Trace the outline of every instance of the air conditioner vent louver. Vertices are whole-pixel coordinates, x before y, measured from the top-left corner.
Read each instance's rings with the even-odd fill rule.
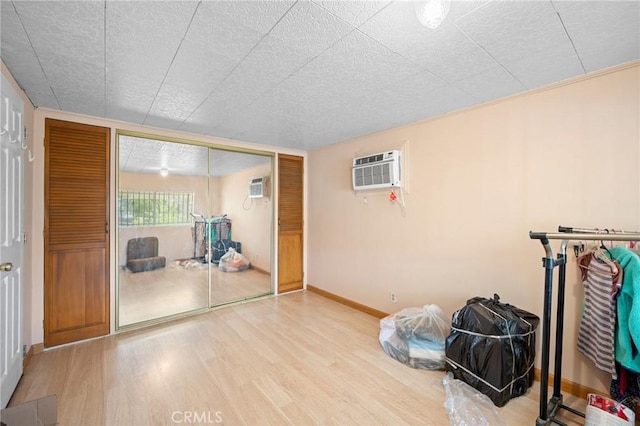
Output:
[[[352,176],[353,190],[394,187],[401,186],[400,152],[396,150],[355,158],[353,161]]]
[[[265,193],[266,178],[261,177],[259,178],[254,178],[249,181],[249,195],[248,193],[249,198],[261,198],[266,196]]]

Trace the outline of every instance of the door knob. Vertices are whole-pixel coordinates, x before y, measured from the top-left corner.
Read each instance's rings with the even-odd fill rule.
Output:
[[[0,271],[4,271],[8,272],[11,271],[13,266],[12,263],[8,262],[6,263],[4,263],[0,264]]]

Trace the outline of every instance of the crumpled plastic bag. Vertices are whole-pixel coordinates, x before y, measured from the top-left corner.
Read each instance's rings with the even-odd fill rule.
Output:
[[[436,305],[426,305],[421,308],[406,308],[394,314],[381,319],[380,326],[379,342],[386,353],[395,359],[414,368],[429,369],[443,369],[445,365],[445,341],[450,331],[450,322],[441,309]]]
[[[227,272],[236,272],[245,270],[250,267],[250,262],[247,257],[238,252],[232,247],[230,247],[227,252],[220,259],[218,267],[220,271]]]
[[[494,405],[490,398],[459,379],[454,379],[453,374],[449,371],[442,380],[446,395],[444,405],[448,414],[450,425],[455,426],[506,426],[505,422],[501,418],[496,410]]]

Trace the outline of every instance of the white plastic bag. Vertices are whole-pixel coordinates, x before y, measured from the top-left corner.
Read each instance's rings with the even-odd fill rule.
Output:
[[[505,426],[505,423],[499,415],[491,399],[464,382],[454,378],[452,373],[448,372],[445,376],[442,382],[445,389],[446,397],[444,405],[448,414],[450,425],[455,426]]]
[[[445,364],[444,360],[445,352],[445,341],[450,331],[450,322],[440,308],[436,305],[426,305],[422,308],[405,308],[397,313],[384,318],[380,322],[380,329],[379,340],[385,352],[395,359],[414,368],[431,369],[443,369]]]
[[[230,247],[227,252],[220,259],[218,267],[221,271],[226,272],[236,272],[248,269],[250,267],[250,263],[248,259],[243,254],[239,253],[232,247]]]

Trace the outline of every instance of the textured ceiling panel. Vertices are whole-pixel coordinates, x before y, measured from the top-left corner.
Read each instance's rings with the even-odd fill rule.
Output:
[[[307,73],[307,78],[315,82],[321,81],[326,89],[340,95],[349,92],[362,93],[394,83],[422,71],[418,66],[358,31],[353,31],[342,39],[338,43],[305,66],[301,72]]]
[[[266,33],[251,28],[247,26],[250,22],[245,19],[248,13],[247,7],[235,7],[233,3],[224,1],[220,2],[212,1],[201,3],[186,36],[188,40],[208,50],[238,61],[242,60]],[[234,18],[232,13],[233,8],[242,14]],[[252,2],[237,2],[241,3],[254,3]]]
[[[208,117],[213,113],[219,116],[249,105],[289,76],[309,60],[308,56],[288,47],[279,40],[266,35],[245,59],[215,90],[211,95],[200,107]],[[189,123],[193,122],[194,117],[203,115],[201,111],[196,110],[182,128],[189,128]],[[212,122],[208,128],[214,127],[217,123]]]
[[[44,6],[36,2],[14,2],[15,7],[45,74],[61,109],[68,111],[103,117],[105,113],[104,6],[97,2],[47,2]]]
[[[273,27],[296,2],[292,0],[261,0],[241,1],[217,0],[203,3],[202,7],[208,8],[215,13],[216,18],[209,23],[212,25],[218,25],[223,22],[236,26],[240,26],[248,28],[262,34],[267,34]]]
[[[358,27],[391,2],[390,0],[356,1],[328,1],[312,0],[317,4],[334,15],[354,26]]]
[[[516,1],[512,2],[489,2],[467,14],[456,21],[456,25],[481,46],[495,59],[500,62],[507,62],[540,53],[549,49],[555,49],[564,44],[570,46],[570,41],[555,10],[550,2],[530,1]]]
[[[264,164],[271,162],[271,157],[267,156],[252,154],[214,149],[209,149],[209,162],[210,166],[209,171],[209,176],[224,176]]]
[[[455,22],[458,19],[462,18],[462,17],[478,8],[479,8],[486,4],[490,0],[482,0],[478,1],[470,0],[464,0],[460,1],[453,1],[450,5],[450,10],[447,19]]]
[[[484,71],[469,78],[456,82],[454,86],[471,95],[475,98],[483,102],[489,101],[499,97],[504,97],[525,91],[526,87],[501,66]]]
[[[314,149],[343,140],[440,115],[640,58],[640,3],[636,0],[601,1],[547,0],[516,1],[488,0],[452,0],[449,15],[438,29],[424,28],[416,18],[415,2],[400,0],[350,1],[315,0],[153,1],[44,1],[0,0],[0,56],[35,105],[152,126],[291,148]],[[186,155],[184,150],[159,149],[157,143],[130,152],[125,161],[141,170],[158,170],[159,152],[175,156]],[[196,167],[193,162],[180,167]]]
[[[102,2],[51,1],[45,2],[23,1],[13,2],[33,46],[38,53],[48,53],[52,56],[61,56],[67,59],[72,67],[75,59],[79,57],[85,62],[94,64],[99,67],[104,68],[104,6]]]
[[[194,44],[185,39],[154,101],[148,117],[144,124],[153,125],[161,125],[171,119],[171,128],[176,128],[191,115],[191,114],[224,79],[238,65],[236,61]]]
[[[14,69],[21,71],[13,74],[19,85],[24,88],[29,88],[27,94],[34,106],[61,109],[59,104],[50,88],[49,84],[27,36],[18,15],[11,2],[1,1],[0,6],[0,53],[4,62],[8,64],[12,64]]]
[[[157,93],[174,57],[196,9],[196,3],[190,2],[107,2],[106,17],[107,49],[106,53],[107,67],[107,115],[117,119],[142,123],[150,109]]]
[[[436,31],[424,27],[416,20],[414,3],[402,1],[391,4],[362,26],[362,31],[428,71],[448,82],[460,80],[482,71],[497,66],[496,62],[480,47],[449,21],[445,21]]]
[[[505,63],[504,66],[526,87],[531,89],[563,80],[584,74],[582,66],[572,47],[564,45],[562,49],[556,49],[519,59],[513,62]]]
[[[591,1],[587,3],[579,2],[572,7],[561,12],[562,19],[573,40],[576,50],[581,58],[587,73],[616,64],[626,62],[640,58],[640,1],[629,2]]]
[[[316,56],[335,43],[354,28],[315,4],[307,1],[298,1],[271,32],[271,36],[281,39],[287,46],[295,49],[302,53],[312,56]]]

